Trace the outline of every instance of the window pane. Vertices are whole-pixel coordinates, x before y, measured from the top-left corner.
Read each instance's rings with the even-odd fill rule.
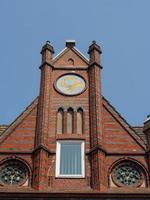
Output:
[[[80,175],[82,174],[81,167],[81,143],[72,143],[68,142],[70,143],[63,143],[61,144],[60,153],[60,175]]]

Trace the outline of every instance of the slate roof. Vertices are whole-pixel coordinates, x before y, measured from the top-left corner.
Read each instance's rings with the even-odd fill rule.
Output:
[[[147,143],[147,141],[146,136],[143,131],[143,126],[135,126],[131,127],[133,128],[138,136],[143,140],[146,145]]]
[[[6,130],[9,125],[0,125],[0,135],[2,135],[2,133]]]

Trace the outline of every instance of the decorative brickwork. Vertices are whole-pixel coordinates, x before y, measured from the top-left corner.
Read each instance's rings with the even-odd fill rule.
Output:
[[[84,56],[75,46],[75,40],[66,41],[66,48],[53,58],[54,50],[50,42],[46,42],[41,51],[42,57],[40,90],[39,95],[12,124],[5,126],[0,125],[0,166],[3,173],[0,173],[0,178],[2,182],[11,183],[13,180],[21,182],[14,187],[10,184],[0,184],[0,199],[55,199],[87,199],[91,200],[96,199],[103,200],[114,199],[127,200],[135,199],[146,200],[150,199],[150,138],[150,119],[145,120],[144,127],[131,127],[109,102],[102,96],[101,85],[101,50],[94,40],[89,49],[89,59]],[[67,144],[72,143],[76,149],[73,151],[71,145],[69,154],[65,157],[66,150],[64,145],[63,159],[66,159],[64,163],[68,170],[65,175],[61,172],[61,176],[57,176],[58,161],[62,162],[59,156],[61,150],[61,146],[56,144],[62,144],[64,140]],[[21,161],[26,168],[24,177],[18,174],[15,179],[13,164],[9,165],[10,160]],[[77,166],[71,166],[71,158]],[[66,168],[61,164],[63,171]],[[5,171],[4,164],[6,164],[7,168]],[[129,187],[124,186],[126,182]],[[73,174],[68,173],[73,170]],[[9,181],[9,172],[11,175]],[[74,161],[78,158],[78,162]],[[130,168],[129,163],[132,163]],[[17,166],[15,161],[15,168]],[[68,178],[66,174],[69,174]]]
[[[90,111],[90,132],[91,140],[90,138],[91,147],[91,151],[95,151],[91,154],[91,158],[92,176],[91,174],[92,187],[95,189],[100,190],[101,186],[101,184],[103,188],[105,184],[105,178],[102,176],[105,176],[103,172],[103,163],[105,159],[105,155],[101,152],[103,148],[103,139],[104,139],[103,135],[102,120],[103,122],[102,113],[102,104],[101,83],[101,72],[100,59],[100,55],[101,51],[99,46],[94,42],[93,43],[89,48],[88,54],[89,53],[90,54],[89,69],[88,74],[89,72],[89,91]]]
[[[34,157],[33,161],[34,165],[33,174],[33,182],[32,184],[34,188],[41,190],[47,189],[48,185],[48,178],[47,174],[48,168],[48,153],[46,149],[44,148],[47,148],[48,137],[49,125],[50,112],[51,108],[50,101],[50,90],[52,71],[51,61],[52,59],[52,54],[54,53],[53,48],[49,43],[46,43],[46,44],[42,49],[41,53],[42,55],[41,76],[40,93],[38,105],[37,118],[36,130],[35,134],[36,134]]]

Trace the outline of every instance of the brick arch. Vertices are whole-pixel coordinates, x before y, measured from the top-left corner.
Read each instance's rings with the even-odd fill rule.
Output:
[[[74,59],[70,58],[68,60],[68,64],[74,66]]]
[[[108,185],[110,188],[110,175],[111,175],[114,168],[118,165],[125,162],[131,162],[138,166],[141,170],[145,178],[145,187],[148,187],[149,183],[149,175],[148,171],[142,163],[135,159],[130,157],[123,157],[117,160],[111,164],[108,170],[107,177],[108,181]]]
[[[74,112],[74,108],[70,107],[68,107],[67,110],[67,112],[71,111]]]
[[[81,107],[77,107],[77,111],[82,111],[83,113],[83,108]]]
[[[27,161],[22,158],[18,156],[11,156],[7,157],[1,160],[0,162],[0,166],[4,163],[6,163],[12,160],[21,162],[21,163],[25,165],[28,171],[28,175],[29,181],[28,186],[30,186],[32,181],[32,170],[30,165]]]

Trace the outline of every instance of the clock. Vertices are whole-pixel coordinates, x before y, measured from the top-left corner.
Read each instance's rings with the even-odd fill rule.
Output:
[[[116,185],[121,186],[136,186],[136,187],[140,185],[142,182],[142,175],[141,171],[136,164],[129,162],[125,163],[123,163],[118,165],[114,170],[113,175],[113,180],[115,184],[116,182]]]
[[[13,185],[15,186],[23,184],[26,181],[27,177],[27,170],[25,166],[21,162],[17,161],[8,161],[8,162],[3,164],[0,168],[0,183],[3,185],[9,185],[13,186]]]
[[[86,88],[86,83],[84,79],[80,76],[75,74],[68,74],[64,75],[58,78],[55,85],[56,90],[61,93],[67,95],[77,95],[83,92]]]

